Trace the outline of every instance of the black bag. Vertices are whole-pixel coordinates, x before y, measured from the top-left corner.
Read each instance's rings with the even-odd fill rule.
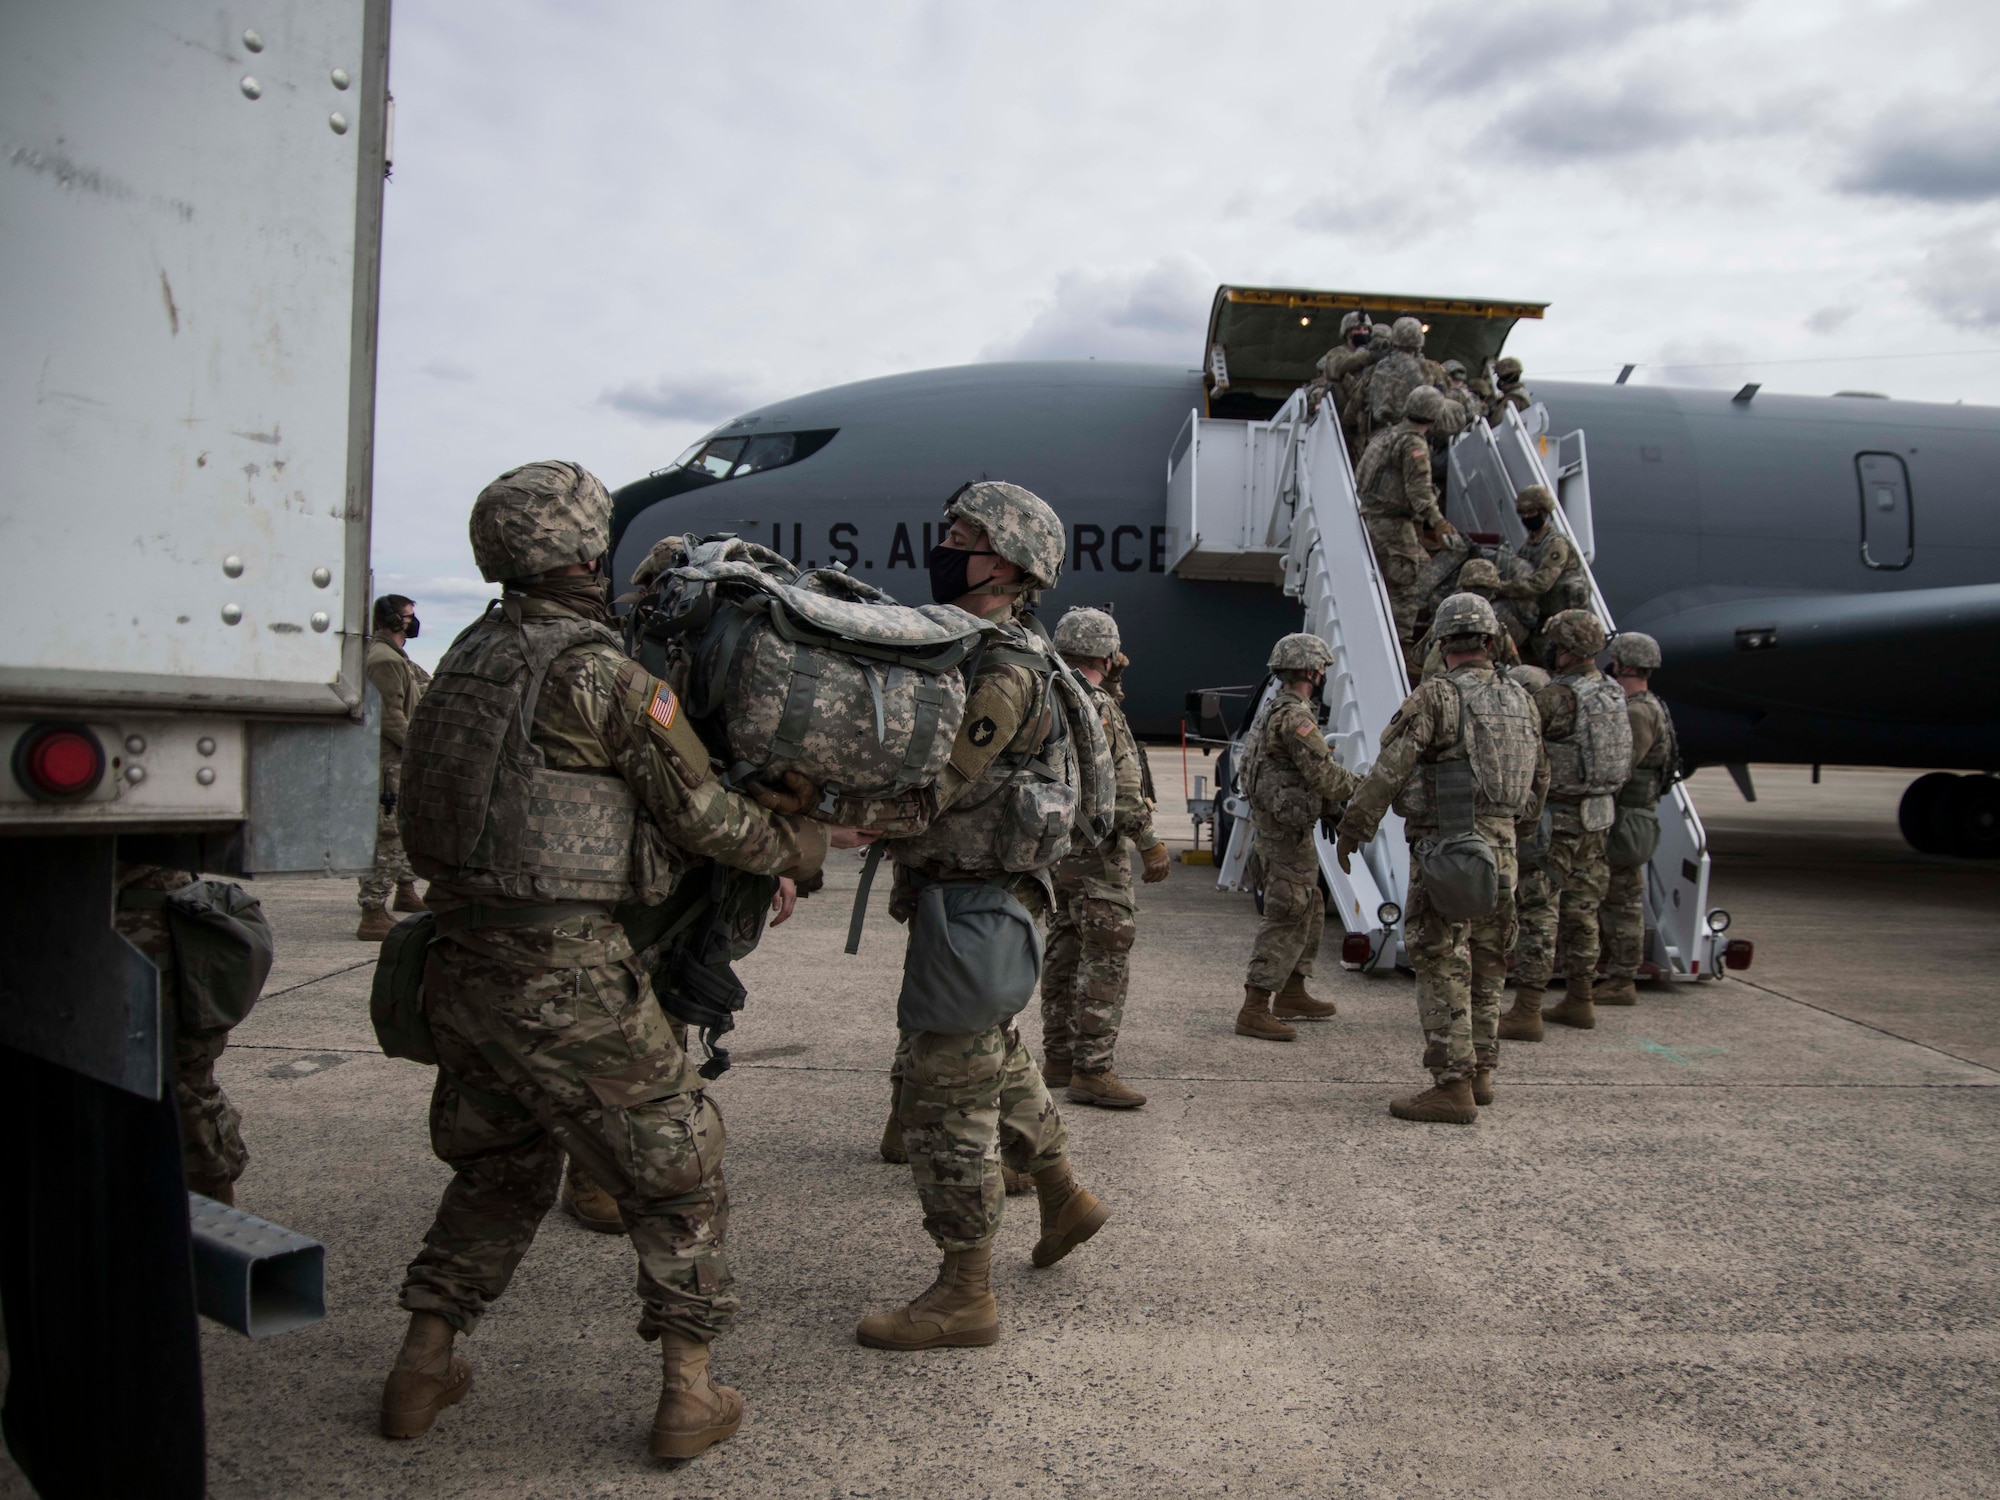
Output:
[[[371,988],[370,1015],[381,1050],[387,1056],[434,1066],[440,1061],[422,1003],[422,986],[429,950],[438,935],[436,914],[427,912],[403,918],[383,941]]]
[[[271,969],[274,956],[273,937],[258,900],[232,882],[199,880],[168,893],[132,888],[119,893],[118,904],[123,909],[157,909],[164,914],[172,941],[174,971],[179,999],[179,1024],[190,1033],[210,1035],[231,1030],[251,1013]]]
[[[707,881],[685,875],[668,901],[657,906],[622,905],[613,913],[625,927],[649,974],[658,1003],[669,1016],[700,1032],[707,1058],[696,1071],[711,1082],[730,1067],[729,1051],[717,1043],[735,1025],[734,1015],[744,1008],[748,993],[731,964],[755,948],[779,883],[777,877],[751,874],[711,862]]]

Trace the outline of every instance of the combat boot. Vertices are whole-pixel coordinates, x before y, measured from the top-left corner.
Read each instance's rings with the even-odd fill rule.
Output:
[[[744,1413],[744,1402],[738,1390],[712,1382],[708,1371],[710,1344],[663,1332],[660,1340],[663,1358],[663,1387],[650,1434],[649,1450],[653,1457],[687,1459],[736,1434]]]
[[[1109,1208],[1075,1181],[1067,1158],[1034,1174],[1040,1209],[1041,1236],[1030,1255],[1035,1268],[1048,1268],[1078,1246],[1093,1236],[1109,1218]]]
[[[1284,1020],[1324,1020],[1337,1015],[1337,1007],[1333,1002],[1320,1000],[1307,992],[1304,977],[1294,972],[1273,998],[1272,1009],[1274,1016]]]
[[[1146,1103],[1146,1096],[1125,1084],[1111,1067],[1098,1070],[1076,1070],[1071,1074],[1066,1096],[1070,1101],[1109,1108],[1126,1109],[1141,1107]]]
[[[414,1438],[428,1432],[442,1408],[458,1402],[467,1394],[473,1378],[470,1363],[453,1351],[455,1330],[440,1314],[415,1312],[384,1388],[380,1408],[380,1430],[386,1438]]]
[[[1271,1012],[1271,993],[1246,985],[1244,1003],[1237,1016],[1234,1027],[1236,1034],[1272,1041],[1289,1042],[1296,1039],[1298,1033],[1294,1027],[1277,1019]]]
[[[897,1165],[908,1164],[909,1158],[899,1116],[902,1091],[902,1079],[892,1076],[890,1105],[879,1148],[880,1156],[885,1163]]]
[[[1473,1124],[1479,1118],[1471,1078],[1463,1078],[1448,1082],[1437,1082],[1423,1093],[1391,1101],[1390,1113],[1400,1119],[1428,1123]]]
[[[1479,1107],[1491,1106],[1495,1100],[1495,1092],[1493,1082],[1495,1067],[1488,1063],[1477,1066],[1471,1082],[1472,1101]]]
[[[1539,988],[1522,987],[1517,989],[1513,1006],[1500,1016],[1498,1022],[1498,1036],[1504,1040],[1539,1042],[1544,1038],[1542,1003],[1545,991]]]
[[[1620,976],[1607,979],[1593,986],[1591,997],[1593,1005],[1632,1006],[1637,1004],[1636,983],[1634,976]]]
[[[989,1346],[999,1340],[997,1305],[990,1289],[991,1245],[974,1250],[946,1253],[933,1284],[905,1307],[864,1317],[857,1330],[857,1340],[866,1347],[893,1350],[918,1350],[941,1347]]]
[[[396,923],[384,907],[363,908],[355,940],[381,943],[394,929]]]
[[[1068,1058],[1049,1053],[1045,1055],[1041,1071],[1046,1088],[1053,1089],[1064,1087],[1071,1083],[1074,1071],[1072,1061]]]
[[[1562,1003],[1544,1011],[1544,1019],[1580,1029],[1594,1029],[1596,1023],[1592,984],[1589,977],[1569,978],[1566,984],[1566,993]]]
[[[574,1158],[569,1158],[560,1198],[562,1209],[586,1229],[609,1234],[621,1234],[626,1230],[615,1199],[580,1167]]]
[[[418,914],[430,909],[417,891],[414,880],[399,882],[396,887],[393,904],[394,911],[407,914]]]
[[[1002,1163],[1002,1172],[1004,1189],[1007,1196],[1017,1196],[1032,1191],[1035,1185],[1033,1177],[1027,1173],[1016,1171]]]

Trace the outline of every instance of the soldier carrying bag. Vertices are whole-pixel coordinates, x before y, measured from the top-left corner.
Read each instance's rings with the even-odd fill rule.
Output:
[[[275,957],[272,934],[258,900],[232,882],[199,880],[170,892],[128,888],[118,894],[120,908],[162,910],[171,934],[181,1025],[192,1033],[209,1035],[230,1030],[247,1017],[261,993]]]
[[[1043,967],[1044,943],[1040,929],[1026,908],[1000,885],[977,881],[931,881],[914,871],[907,872],[918,893],[896,1017],[901,1030],[964,1034],[985,1031],[1017,1014],[1034,994]]]
[[[721,1037],[735,1027],[735,1014],[744,1008],[748,992],[732,968],[732,961],[748,954],[758,943],[779,882],[776,876],[755,875],[712,862],[706,880],[685,876],[667,902],[653,907],[622,903],[613,913],[625,928],[651,980],[657,1002],[671,1018],[699,1031],[708,1056],[697,1071],[711,1082],[730,1067],[729,1051],[718,1044]]]
[[[1411,850],[1434,909],[1449,923],[1490,915],[1497,905],[1499,890],[1497,860],[1490,843],[1476,831],[1476,775],[1470,746],[1466,744],[1467,722],[1462,692],[1459,704],[1458,757],[1437,762],[1434,769],[1438,834],[1416,840]]]

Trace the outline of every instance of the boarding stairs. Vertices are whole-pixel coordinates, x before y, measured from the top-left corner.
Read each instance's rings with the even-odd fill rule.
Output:
[[[1326,641],[1334,656],[1325,681],[1326,737],[1342,764],[1364,775],[1374,762],[1381,732],[1410,691],[1386,593],[1364,524],[1345,438],[1329,400],[1310,413],[1303,388],[1266,422],[1218,419],[1191,412],[1170,451],[1167,475],[1168,566],[1182,578],[1268,582],[1302,603],[1305,629]],[[1588,568],[1594,549],[1584,433],[1551,435],[1545,406],[1523,414],[1509,407],[1498,427],[1476,420],[1450,444],[1444,513],[1462,532],[1519,547],[1527,536],[1512,508],[1514,495],[1530,484],[1546,484],[1561,502],[1552,520],[1577,546]],[[1710,863],[1704,830],[1684,786],[1675,786],[1658,805],[1662,843],[1647,872],[1647,961],[1668,979],[1697,979],[1720,975],[1724,940],[1706,921]],[[1348,938],[1342,957],[1368,970],[1406,964],[1402,926],[1410,862],[1401,819],[1392,812],[1346,873],[1323,832],[1316,835],[1320,868]],[[1232,787],[1216,789],[1232,823],[1226,848],[1219,850],[1219,888],[1246,890],[1255,838],[1248,806]],[[1612,617],[1592,576],[1592,601],[1609,628]]]

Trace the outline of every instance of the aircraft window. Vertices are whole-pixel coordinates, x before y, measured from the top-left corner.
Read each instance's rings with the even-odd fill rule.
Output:
[[[732,473],[732,477],[738,477],[768,469],[779,467],[792,461],[796,440],[796,434],[785,433],[760,436],[750,439],[747,447]]]
[[[743,477],[800,462],[818,452],[836,436],[839,429],[819,429],[804,431],[703,439],[689,448],[666,469],[655,471],[655,477],[678,471],[712,481]]]
[[[1863,562],[1873,569],[1895,570],[1908,566],[1913,556],[1913,518],[1908,473],[1901,456],[1884,453],[1862,453],[1856,459],[1861,495],[1861,553]]]
[[[738,458],[746,444],[745,439],[735,438],[712,441],[703,446],[687,466],[716,479],[727,478],[734,471]]]

